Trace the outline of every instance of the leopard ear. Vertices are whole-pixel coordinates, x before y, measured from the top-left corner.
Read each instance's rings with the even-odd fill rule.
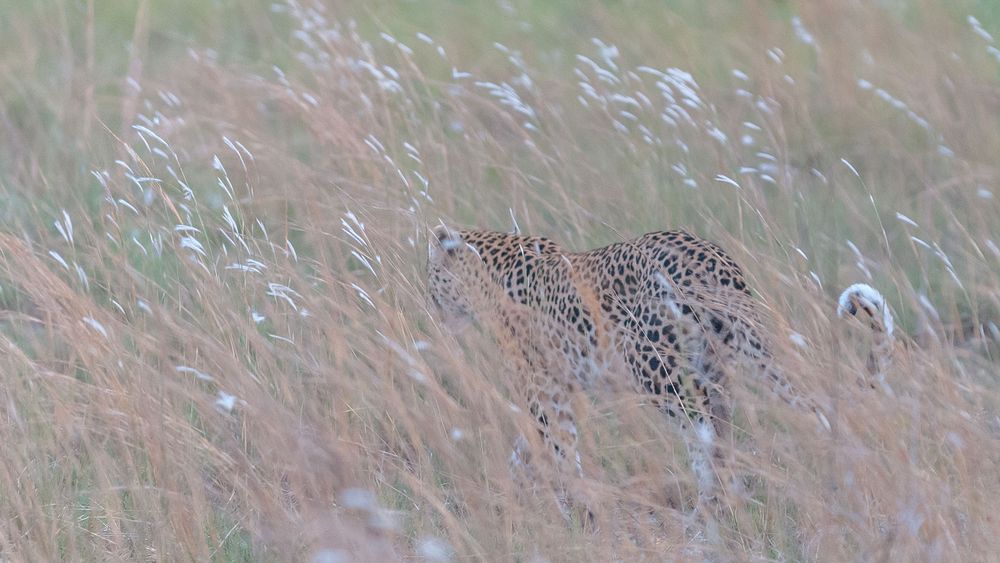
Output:
[[[451,228],[443,224],[434,227],[429,245],[429,250],[432,256],[442,252],[446,252],[451,253],[464,244],[461,234],[456,230]]]

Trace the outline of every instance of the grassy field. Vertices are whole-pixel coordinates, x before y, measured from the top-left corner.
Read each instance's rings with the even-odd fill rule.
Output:
[[[1000,344],[1000,4],[988,0],[851,2],[694,0],[427,2],[0,0],[0,548],[0,561],[317,561],[384,560],[607,561],[613,560],[988,561],[1000,558]],[[736,457],[749,498],[729,503],[716,540],[706,541],[689,515],[695,482],[677,432],[638,396],[579,395],[584,483],[598,530],[563,521],[549,495],[519,495],[506,466],[512,443],[531,421],[511,405],[511,369],[486,333],[450,334],[429,313],[423,293],[428,228],[440,223],[546,235],[578,251],[665,228],[685,228],[721,244],[743,264],[767,315],[777,355],[799,388],[830,406],[831,433],[747,380],[736,380]],[[862,326],[835,318],[836,295],[855,280],[870,283],[886,294],[897,319],[901,349],[885,382],[865,381],[866,337]]]

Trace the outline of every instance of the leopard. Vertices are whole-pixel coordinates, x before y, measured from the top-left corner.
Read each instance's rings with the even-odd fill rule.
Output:
[[[428,241],[427,286],[429,306],[446,327],[458,333],[474,322],[491,334],[520,380],[515,386],[560,474],[582,476],[582,464],[577,448],[578,430],[571,399],[575,392],[596,389],[611,382],[641,394],[677,424],[685,441],[698,490],[697,503],[710,503],[716,496],[720,480],[717,469],[722,462],[719,442],[730,434],[732,408],[725,389],[734,373],[753,372],[787,403],[812,410],[825,428],[831,428],[822,407],[795,391],[773,355],[759,309],[742,268],[718,245],[682,230],[659,231],[582,252],[571,252],[548,238],[488,230],[458,229],[442,224],[432,228]],[[893,344],[892,316],[880,292],[865,284],[853,284],[839,297],[837,315],[865,320],[874,336],[869,368],[881,378],[891,363]],[[520,436],[511,455],[511,467],[530,465],[525,438]]]

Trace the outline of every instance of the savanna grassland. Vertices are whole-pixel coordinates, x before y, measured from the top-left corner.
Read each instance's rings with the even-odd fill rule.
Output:
[[[1000,4],[990,1],[575,1],[417,2],[0,0],[0,561],[308,561],[391,560],[578,561],[584,560],[987,561],[1000,559],[1000,380]],[[830,432],[750,380],[736,378],[735,457],[746,488],[744,500],[727,499],[718,539],[709,541],[689,515],[695,483],[678,433],[640,395],[577,395],[586,490],[598,527],[563,520],[548,494],[519,494],[506,466],[513,440],[531,429],[530,415],[513,407],[510,368],[489,336],[475,329],[452,335],[431,315],[423,294],[428,229],[437,223],[507,230],[517,226],[580,250],[667,228],[683,228],[724,245],[743,265],[766,314],[776,354],[798,388],[829,406]],[[855,280],[882,290],[896,315],[899,352],[885,381],[867,379],[865,327],[836,318],[836,295]]]

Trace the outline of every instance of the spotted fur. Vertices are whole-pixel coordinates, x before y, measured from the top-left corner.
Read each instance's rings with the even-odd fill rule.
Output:
[[[627,241],[580,253],[569,252],[545,238],[475,230],[454,230],[441,226],[434,230],[428,249],[429,298],[444,320],[455,327],[474,320],[492,332],[518,372],[526,376],[524,401],[539,424],[540,432],[564,470],[579,473],[575,422],[568,398],[574,389],[595,387],[606,374],[630,374],[628,384],[646,395],[687,431],[689,449],[702,497],[711,497],[717,477],[710,470],[718,456],[717,439],[729,425],[729,410],[723,392],[728,374],[738,365],[757,371],[789,402],[797,402],[760,335],[760,323],[741,268],[719,246],[682,231],[655,232]],[[874,310],[885,305],[880,301],[876,307],[860,307],[848,312],[866,311],[875,318]],[[858,304],[873,305],[870,299]]]

